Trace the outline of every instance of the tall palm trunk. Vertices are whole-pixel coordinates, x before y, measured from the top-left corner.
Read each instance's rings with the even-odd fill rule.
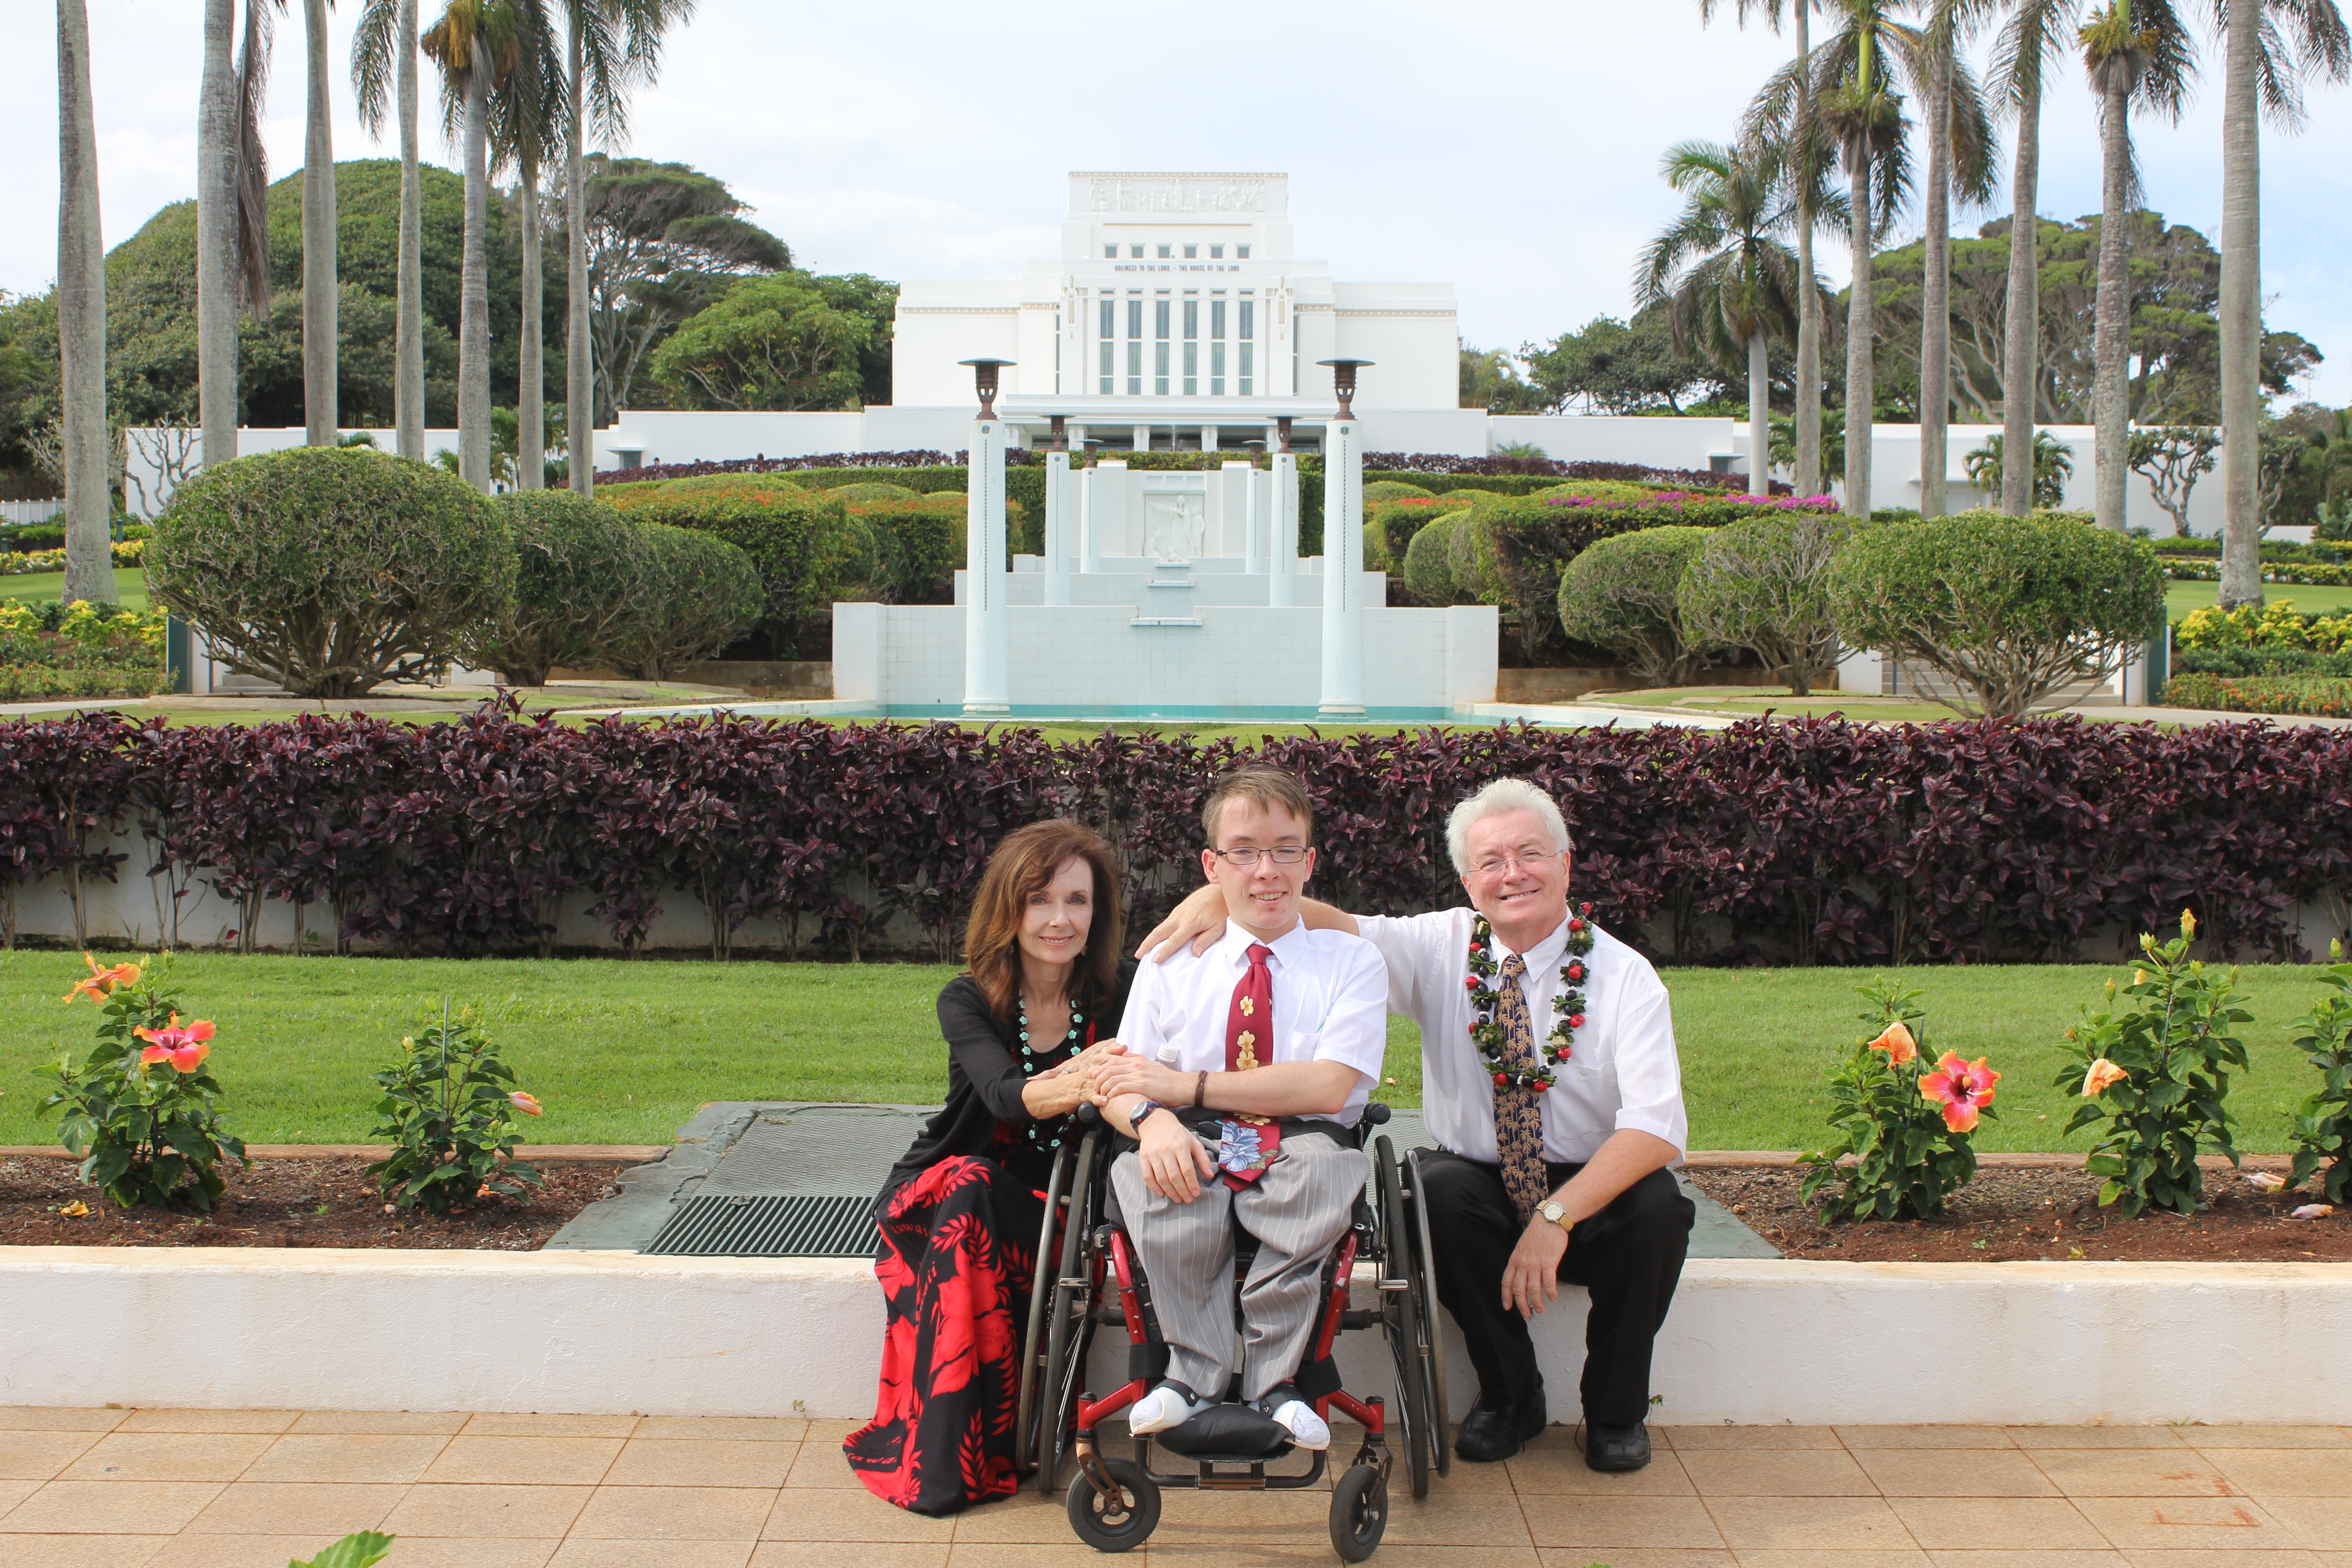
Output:
[[[545,457],[542,303],[543,300],[538,171],[535,161],[527,157],[521,163],[521,306],[519,335],[518,455],[517,488],[525,490],[543,489]]]
[[[425,459],[425,398],[421,304],[422,190],[418,137],[418,27],[416,0],[401,0],[397,26],[396,91],[402,160],[397,264],[394,386],[396,453],[417,462]]]
[[[1926,518],[1942,517],[1948,510],[1950,331],[1949,300],[1949,216],[1952,174],[1950,120],[1953,41],[1948,35],[1937,43],[1927,109],[1927,153],[1926,169],[1924,258],[1918,414],[1920,427],[1920,513]]]
[[[1749,459],[1748,494],[1761,496],[1769,494],[1769,379],[1768,339],[1761,318],[1748,341],[1749,411],[1748,416]]]
[[[458,440],[461,479],[487,493],[491,489],[488,369],[488,315],[487,289],[488,95],[491,64],[481,38],[474,38],[466,86],[462,132],[464,147],[464,209],[461,277],[458,408]]]
[[[2038,358],[2038,236],[2037,202],[2040,86],[2031,76],[2020,87],[2018,137],[2012,177],[2013,209],[2005,305],[2003,457],[2000,507],[2009,515],[2024,517],[2033,510],[2033,468]]]
[[[1816,217],[1811,205],[1811,142],[1813,129],[1810,69],[1810,0],[1796,0],[1793,17],[1797,57],[1797,119],[1805,138],[1799,160],[1797,256],[1800,284],[1795,375],[1795,489],[1801,497],[1822,494],[1821,436],[1822,371],[1821,357],[1822,314],[1815,280],[1813,246]]]
[[[1874,400],[1873,234],[1871,198],[1870,133],[1867,128],[1857,132],[1851,150],[1849,173],[1852,221],[1852,282],[1849,306],[1844,441],[1845,511],[1850,515],[1867,519],[1872,510],[1871,468]]]
[[[111,455],[106,396],[106,291],[93,111],[90,92],[89,30],[85,0],[59,0],[57,6],[60,188],[57,299],[60,345],[62,451],[67,547],[64,601],[117,602],[109,541]]]
[[[326,0],[304,0],[308,80],[307,125],[302,211],[302,355],[307,446],[334,446],[339,438],[338,360],[339,351],[336,187],[331,142]]]
[[[2129,101],[2136,68],[2129,53],[2122,52],[2106,58],[2098,69],[2102,102],[2103,204],[2095,317],[2094,408],[2095,477],[2095,511],[2098,526],[2118,533],[2126,532],[2128,468],[2127,374],[2129,321],[2127,237],[2130,175]]]
[[[199,421],[205,466],[232,460],[238,453],[238,350],[236,259],[236,173],[238,128],[237,84],[233,61],[235,0],[204,0],[203,52],[197,136],[197,247],[196,261]]]
[[[569,486],[577,495],[592,495],[593,488],[593,377],[583,144],[584,51],[576,23],[568,29],[569,38],[565,220],[567,246],[566,428]]]
[[[2260,368],[2262,329],[2259,293],[2259,82],[2262,7],[2255,0],[2231,0],[2226,11],[2223,132],[2223,198],[2219,314],[2222,429],[2221,474],[2225,505],[2219,604],[2224,608],[2264,602],[2258,563]]]

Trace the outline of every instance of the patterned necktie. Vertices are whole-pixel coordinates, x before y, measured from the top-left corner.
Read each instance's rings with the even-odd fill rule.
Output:
[[[1229,1005],[1225,1067],[1229,1072],[1247,1071],[1271,1062],[1275,1047],[1270,972],[1267,963],[1271,949],[1255,942],[1247,948],[1248,968],[1233,992]],[[1235,1191],[1259,1175],[1276,1156],[1280,1136],[1278,1124],[1268,1117],[1234,1113],[1223,1118],[1217,1159],[1223,1180]]]
[[[1549,1193],[1542,1156],[1541,1091],[1507,1084],[1494,1088],[1496,1125],[1502,1178],[1524,1227]],[[1515,952],[1505,959],[1497,989],[1496,1017],[1505,1031],[1498,1067],[1513,1074],[1536,1070],[1539,1065],[1531,1017],[1520,982],[1527,969],[1523,958]]]

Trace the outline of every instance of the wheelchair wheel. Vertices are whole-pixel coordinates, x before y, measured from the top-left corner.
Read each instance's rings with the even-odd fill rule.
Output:
[[[1414,1499],[1426,1498],[1432,1464],[1431,1434],[1426,1416],[1429,1403],[1425,1390],[1424,1327],[1421,1321],[1420,1283],[1409,1238],[1410,1228],[1400,1181],[1400,1166],[1387,1136],[1376,1139],[1374,1176],[1379,1206],[1383,1278],[1403,1280],[1405,1289],[1381,1290],[1381,1323],[1391,1351],[1396,1376],[1396,1398],[1386,1406],[1393,1418],[1395,1445],[1403,1460]],[[1335,1502],[1333,1540],[1338,1541],[1339,1513]]]
[[[1436,1471],[1440,1477],[1449,1476],[1453,1453],[1442,1334],[1433,1287],[1435,1275],[1429,1212],[1419,1150],[1415,1149],[1405,1155],[1404,1184],[1412,1221],[1408,1236],[1413,1260],[1412,1294],[1416,1296],[1418,1319],[1424,1337],[1425,1369],[1423,1382],[1427,1397],[1423,1421],[1433,1450]]]
[[[1118,1495],[1106,1498],[1082,1471],[1074,1479],[1068,1491],[1066,1512],[1073,1529],[1080,1539],[1102,1552],[1129,1552],[1147,1540],[1156,1527],[1160,1512],[1160,1490],[1138,1464],[1125,1459],[1107,1459],[1104,1467],[1119,1489]]]
[[[1104,1134],[1096,1130],[1083,1139],[1073,1167],[1057,1267],[1051,1280],[1045,1353],[1038,1371],[1042,1395],[1034,1417],[1039,1494],[1049,1497],[1057,1480],[1061,1460],[1068,1451],[1076,1401],[1083,1382],[1093,1333],[1092,1307],[1094,1260],[1091,1234],[1097,1221],[1098,1173],[1102,1163]]]
[[[1339,1558],[1350,1563],[1364,1562],[1371,1556],[1383,1537],[1388,1511],[1387,1483],[1377,1466],[1357,1463],[1344,1473],[1335,1489],[1329,1513],[1329,1536]]]
[[[1015,1474],[1025,1475],[1037,1467],[1040,1452],[1048,1445],[1040,1419],[1047,1379],[1042,1375],[1041,1352],[1052,1310],[1060,1201],[1066,1192],[1076,1151],[1065,1149],[1055,1159],[1045,1194],[1045,1215],[1037,1245],[1028,1313],[1024,1335],[1014,1441]]]

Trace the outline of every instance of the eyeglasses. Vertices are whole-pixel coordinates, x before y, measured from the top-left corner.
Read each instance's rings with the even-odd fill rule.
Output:
[[[1277,865],[1289,866],[1302,863],[1312,851],[1306,846],[1282,845],[1263,850],[1254,847],[1244,847],[1224,850],[1213,849],[1209,852],[1235,867],[1244,868],[1256,867],[1263,854]]]
[[[1471,868],[1474,875],[1489,879],[1503,876],[1509,868],[1519,868],[1533,870],[1555,861],[1560,852],[1557,850],[1539,850],[1530,847],[1517,852],[1491,857],[1476,863]]]

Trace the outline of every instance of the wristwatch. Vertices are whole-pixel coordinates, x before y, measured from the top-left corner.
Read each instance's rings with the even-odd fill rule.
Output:
[[[1548,1198],[1538,1205],[1537,1212],[1542,1218],[1560,1226],[1563,1229],[1572,1233],[1574,1224],[1566,1217],[1566,1211],[1557,1201]]]
[[[1158,1111],[1170,1109],[1167,1105],[1155,1100],[1147,1099],[1139,1102],[1130,1112],[1129,1122],[1132,1132],[1139,1140],[1143,1123],[1152,1114]]]

